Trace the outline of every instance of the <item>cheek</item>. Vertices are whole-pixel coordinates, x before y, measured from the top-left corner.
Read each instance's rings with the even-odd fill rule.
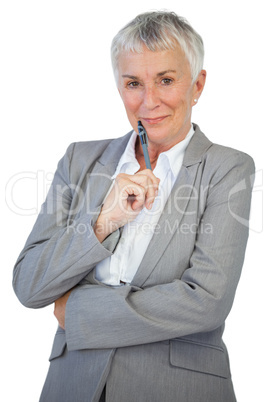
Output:
[[[133,113],[137,112],[140,106],[141,102],[140,96],[137,94],[131,93],[127,93],[122,96],[122,99],[127,113]]]
[[[173,111],[174,114],[181,113],[181,112],[184,107],[185,102],[183,98],[181,96],[175,95],[171,97],[169,95],[169,99],[168,100],[167,98],[165,103],[168,108]]]
[[[172,106],[175,112],[181,113],[184,110],[188,110],[191,106],[191,99],[190,94],[186,93],[184,93],[176,96],[174,96],[170,103],[170,106]]]

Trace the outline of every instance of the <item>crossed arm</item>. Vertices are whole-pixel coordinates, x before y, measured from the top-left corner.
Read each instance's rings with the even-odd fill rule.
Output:
[[[159,179],[155,177],[151,170],[146,169],[145,171],[140,172],[135,175],[120,174],[116,177],[114,185],[103,205],[99,216],[93,228],[96,238],[101,242],[114,231],[125,225],[128,222],[132,221],[142,209],[144,207],[151,209],[155,198],[158,192]],[[55,301],[54,314],[58,321],[60,327],[65,329],[65,318],[66,304],[73,289],[72,289]]]

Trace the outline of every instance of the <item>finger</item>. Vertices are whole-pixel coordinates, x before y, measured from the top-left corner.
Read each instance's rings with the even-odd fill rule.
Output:
[[[129,175],[127,174],[121,173],[116,177],[116,181],[120,182],[121,181],[128,180],[132,181],[137,184],[145,186],[145,184],[148,184],[147,179],[149,179],[152,183],[156,190],[158,189],[160,181],[160,179],[156,177],[150,169],[146,169],[144,170],[139,172],[133,175]]]
[[[125,201],[131,196],[136,197],[136,199],[132,199],[131,206],[133,210],[141,209],[145,205],[147,209],[151,209],[154,201],[158,193],[158,188],[160,180],[155,176],[151,170],[147,169],[134,175],[122,174],[122,173],[117,176],[116,179],[117,184],[122,192],[120,193],[125,195],[121,198]]]
[[[145,175],[152,180],[153,184],[154,184],[156,189],[158,189],[160,181],[160,179],[156,177],[152,171],[153,170],[148,169],[144,169],[146,170],[143,170],[135,174],[134,176]]]
[[[137,184],[130,181],[122,188],[122,197],[127,203],[127,204],[131,206],[132,210],[137,211],[138,209],[142,209],[145,203],[146,193],[145,188],[142,186]]]
[[[144,187],[145,191],[145,205],[147,209],[151,209],[154,201],[158,193],[159,184],[160,180],[153,174],[151,170],[148,169],[141,172],[139,172],[130,179],[137,182]]]

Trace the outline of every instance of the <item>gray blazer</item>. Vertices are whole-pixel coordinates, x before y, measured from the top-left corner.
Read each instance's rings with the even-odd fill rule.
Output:
[[[254,167],[252,159],[247,155],[236,150],[211,143],[195,124],[196,131],[187,148],[182,167],[144,257],[130,286],[110,287],[96,281],[94,268],[98,262],[112,255],[119,238],[119,231],[113,233],[100,245],[92,229],[100,211],[101,205],[120,157],[129,139],[131,133],[119,139],[76,143],[71,145],[59,163],[51,188],[34,227],[14,268],[14,289],[20,301],[27,307],[36,308],[47,306],[75,286],[66,306],[66,330],[58,329],[50,358],[51,364],[41,397],[41,402],[97,402],[106,383],[106,400],[112,402],[235,402],[227,351],[222,339],[225,320],[231,308],[242,268],[248,235],[248,222]]]

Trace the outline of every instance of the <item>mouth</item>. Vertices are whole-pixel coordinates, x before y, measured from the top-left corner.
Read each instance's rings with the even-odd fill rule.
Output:
[[[146,122],[146,123],[151,125],[160,123],[161,122],[168,117],[167,115],[165,116],[161,116],[154,118],[142,118],[142,120]]]

